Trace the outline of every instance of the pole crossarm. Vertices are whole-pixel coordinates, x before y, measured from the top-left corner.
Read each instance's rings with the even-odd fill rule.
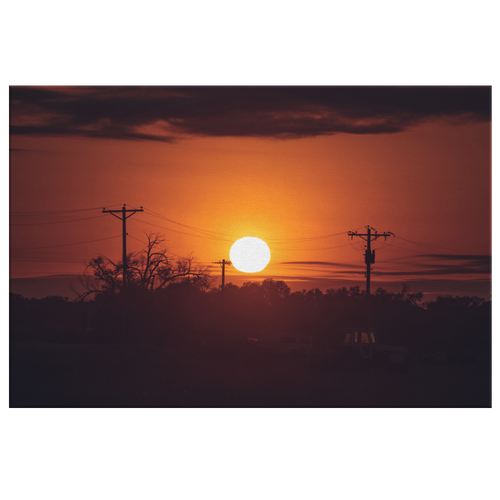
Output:
[[[230,266],[232,265],[231,262],[224,259],[221,261],[211,262],[214,264],[219,264],[222,268],[225,265]]]
[[[358,233],[357,231],[353,232],[352,231],[348,231],[347,235],[351,236],[351,241],[355,235],[362,238],[363,240],[368,241],[368,238],[371,238],[372,241],[379,238],[379,237],[383,237],[386,238],[390,236],[394,236],[395,235],[391,232],[387,232],[379,234],[378,234],[376,230],[375,230],[369,226],[366,226],[369,232],[365,234]],[[373,229],[374,233],[370,233]]]
[[[114,216],[121,220],[123,219],[115,214],[117,213],[121,213],[123,217],[123,213],[131,212],[133,212],[129,215],[125,217],[127,218],[131,217],[134,213],[143,211],[142,207],[139,209],[125,209],[125,205],[124,204],[124,208],[116,210],[105,210],[105,208],[104,207],[102,213],[109,213]]]

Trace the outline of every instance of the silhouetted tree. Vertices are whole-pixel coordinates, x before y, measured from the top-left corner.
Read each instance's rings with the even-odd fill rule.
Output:
[[[11,293],[9,297],[10,313],[10,334],[11,340],[26,341],[75,341],[82,332],[85,326],[81,316],[88,304],[71,302],[66,297],[50,296],[40,299],[26,298],[21,295]]]
[[[429,332],[432,336],[432,343],[437,344],[443,347],[456,349],[460,348],[469,352],[477,349],[485,351],[491,347],[491,311],[492,303],[479,297],[443,295],[437,297],[435,301],[426,302],[424,305],[429,315],[429,322],[430,326]]]
[[[127,254],[127,288],[132,289],[138,289],[150,295],[159,290],[165,288],[171,284],[187,280],[198,288],[205,290],[209,289],[213,280],[210,275],[208,268],[197,264],[193,257],[175,259],[169,256],[164,244],[164,238],[157,234],[148,234],[146,248],[139,252]],[[113,294],[123,290],[123,261],[115,262],[102,254],[88,262],[82,283],[86,290],[79,298],[83,298],[91,294],[100,293]]]
[[[398,293],[400,299],[412,305],[420,304],[422,302],[423,296],[422,292],[410,293],[410,288],[408,284],[403,282],[402,291],[399,295]]]
[[[284,299],[289,296],[291,290],[285,282],[280,280],[276,281],[271,278],[264,280],[261,284],[261,289],[263,294],[263,298],[265,302],[269,305],[277,304]]]

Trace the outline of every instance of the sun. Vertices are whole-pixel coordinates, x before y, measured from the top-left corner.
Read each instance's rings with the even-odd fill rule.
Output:
[[[261,271],[266,267],[270,260],[271,256],[270,250],[267,244],[261,239],[254,237],[245,237],[236,241],[232,246],[230,250],[230,258],[231,262],[238,271],[249,273],[253,273]]]

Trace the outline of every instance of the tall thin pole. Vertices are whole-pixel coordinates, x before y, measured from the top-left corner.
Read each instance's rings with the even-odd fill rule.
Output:
[[[102,213],[109,213],[122,221],[123,243],[123,261],[122,270],[123,288],[127,287],[127,274],[128,266],[127,262],[126,243],[126,235],[127,237],[126,228],[126,219],[130,217],[137,212],[143,212],[142,206],[140,209],[126,209],[125,203],[121,209],[117,210],[107,210],[103,209]],[[121,217],[115,214],[121,212]],[[126,215],[129,211],[131,215]]]
[[[128,277],[127,270],[128,266],[127,265],[126,240],[126,211],[125,204],[122,209],[122,224],[123,246],[123,255],[122,259],[123,265],[123,286],[126,287],[127,285],[127,275]]]
[[[222,261],[222,291],[224,291],[225,283],[225,264],[226,262],[224,258]]]
[[[371,263],[372,259],[371,246],[371,229],[369,226],[367,229],[367,248],[365,256],[365,261],[367,266],[366,277],[366,294],[368,298],[370,295],[370,281]],[[374,255],[373,257],[373,263],[374,261]]]
[[[221,260],[223,261],[213,262],[213,264],[217,264],[221,265],[222,271],[222,283],[221,290],[222,294],[224,292],[225,284],[225,266],[231,266],[231,262],[227,260],[223,259]]]
[[[375,251],[371,249],[371,242],[376,240],[381,237],[384,237],[385,239],[390,236],[394,236],[393,232],[389,232],[378,234],[374,229],[369,226],[366,226],[367,232],[366,234],[361,234],[354,232],[349,231],[348,234],[352,240],[354,236],[361,238],[367,242],[365,254],[366,272],[366,297],[369,301],[370,293],[371,265],[375,263]],[[372,230],[376,232],[372,235]]]

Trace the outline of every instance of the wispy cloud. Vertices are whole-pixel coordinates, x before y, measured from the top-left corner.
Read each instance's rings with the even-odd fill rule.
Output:
[[[352,267],[352,265],[348,265],[344,263],[329,262],[319,261],[289,261],[287,262],[281,262],[280,265],[291,265],[314,266],[322,266],[343,267]]]
[[[430,268],[419,270],[389,271],[377,270],[374,274],[378,275],[393,276],[425,276],[448,275],[482,274],[490,274],[492,269],[482,268],[475,268],[456,266],[446,266],[448,267],[440,266],[442,267],[437,266],[434,268]]]
[[[401,261],[396,265],[389,266],[383,262],[373,267],[373,276],[432,276],[486,274],[491,274],[491,256],[485,255],[430,254],[416,256],[410,261],[404,263],[405,268],[401,270]],[[324,274],[351,276],[359,276],[363,274],[367,266],[360,264],[351,264],[323,261],[289,261],[279,263],[288,269],[299,270],[313,267],[318,271],[323,271]],[[441,261],[458,261],[453,264],[446,264]],[[431,258],[435,262],[428,262]]]
[[[464,255],[456,254],[426,254],[421,257],[425,257],[438,260],[462,262],[464,266],[470,266],[479,267],[491,273],[492,259],[491,255],[475,254]]]
[[[491,87],[288,87],[10,87],[10,134],[15,135],[62,135],[129,140],[148,140],[168,142],[190,135],[209,136],[294,138],[309,137],[339,133],[360,134],[376,134],[397,133],[424,121],[442,118],[454,121],[483,121],[491,119]]]
[[[422,255],[420,259],[416,258],[414,261],[406,263],[406,269],[394,270],[388,270],[386,265],[377,266],[376,273],[380,275],[387,275],[400,276],[404,275],[413,276],[459,275],[482,274],[491,274],[492,270],[491,261],[491,256],[481,255],[460,255],[430,254],[428,255]],[[426,258],[426,261],[422,261],[422,257]],[[434,260],[429,262],[429,257]],[[445,262],[451,262],[447,265]]]

